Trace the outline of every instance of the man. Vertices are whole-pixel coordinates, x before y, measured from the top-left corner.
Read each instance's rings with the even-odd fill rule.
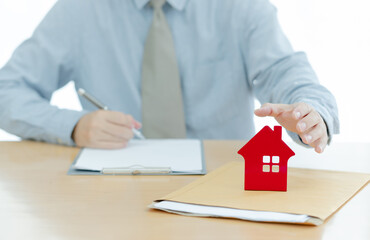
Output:
[[[173,137],[239,139],[250,139],[254,134],[253,113],[255,96],[264,105],[255,111],[256,116],[273,116],[284,127],[295,141],[309,145],[317,152],[322,152],[332,135],[339,132],[339,123],[335,99],[327,89],[320,85],[303,52],[294,52],[279,26],[275,9],[267,0],[166,0],[106,0],[59,0],[38,27],[31,38],[24,42],[15,52],[11,59],[0,72],[0,127],[23,138],[84,147],[109,148],[123,148],[133,136],[132,128],[143,129],[144,136],[153,137]],[[97,110],[86,99],[81,99],[84,111],[80,112],[56,108],[48,103],[52,93],[73,79],[77,88],[83,88],[109,106],[113,111]]]

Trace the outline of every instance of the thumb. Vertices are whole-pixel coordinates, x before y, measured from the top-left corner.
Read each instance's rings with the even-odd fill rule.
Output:
[[[276,117],[280,115],[281,113],[291,111],[294,109],[294,106],[289,104],[280,104],[264,103],[260,108],[255,110],[254,112],[256,116],[262,117],[269,116]]]

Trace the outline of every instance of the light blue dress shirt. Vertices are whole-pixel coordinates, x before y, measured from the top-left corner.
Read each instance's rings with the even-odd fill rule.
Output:
[[[254,100],[255,96],[260,102],[286,103],[305,102],[315,107],[325,120],[330,134],[339,133],[339,124],[336,103],[331,93],[319,83],[303,52],[294,52],[277,21],[276,10],[267,0],[168,0],[164,7],[164,11],[172,32],[178,61],[183,93],[188,138],[215,139],[250,139],[255,133],[253,120]],[[73,80],[77,88],[83,88],[106,104],[112,109],[132,115],[141,122],[141,67],[144,43],[151,24],[153,11],[146,0],[59,0],[37,28],[32,36],[17,48],[12,57],[0,72],[0,127],[23,138],[72,145],[71,134],[75,125],[84,114],[97,109],[84,99],[80,99],[84,110],[81,112],[57,108],[48,104],[53,92]],[[291,134],[294,140],[298,139],[297,134]]]

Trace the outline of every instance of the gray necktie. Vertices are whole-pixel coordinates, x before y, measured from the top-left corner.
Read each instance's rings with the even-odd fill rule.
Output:
[[[153,21],[147,37],[144,50],[142,70],[142,112],[143,134],[148,138],[186,138],[186,131],[180,78],[172,35],[164,14],[162,8],[166,0],[151,0],[151,4],[154,9],[153,17]]]

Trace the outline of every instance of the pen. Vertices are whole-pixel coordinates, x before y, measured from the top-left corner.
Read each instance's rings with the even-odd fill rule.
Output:
[[[86,99],[98,108],[104,110],[109,110],[109,108],[105,105],[103,104],[94,97],[85,91],[84,89],[80,88],[78,90],[78,94],[85,98]],[[140,139],[144,140],[145,138],[141,132],[134,128],[132,128],[132,130],[135,136]]]

